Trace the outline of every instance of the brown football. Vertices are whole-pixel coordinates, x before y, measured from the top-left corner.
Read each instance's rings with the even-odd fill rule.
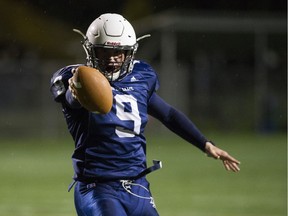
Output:
[[[74,84],[76,84],[77,94],[77,98],[83,107],[92,112],[97,112],[103,114],[108,113],[111,109],[113,101],[113,96],[111,87],[108,81],[102,73],[97,70],[97,69],[85,66],[79,66],[76,70],[74,76]]]

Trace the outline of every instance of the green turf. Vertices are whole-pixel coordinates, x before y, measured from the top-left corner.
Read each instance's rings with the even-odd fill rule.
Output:
[[[163,169],[148,176],[159,213],[163,216],[275,216],[286,216],[287,187],[287,164],[286,160],[287,150],[286,135],[261,136],[257,135],[235,135],[211,134],[219,146],[230,152],[241,161],[241,172],[236,174],[226,172],[220,162],[207,157],[197,149],[191,146],[175,136],[153,138],[148,136],[147,140],[149,145],[148,150],[149,166],[152,159],[160,159],[163,163]],[[12,141],[2,140],[0,146],[0,169],[1,173],[0,196],[0,216],[68,216],[75,215],[73,203],[73,192],[67,193],[67,187],[72,177],[72,170],[70,156],[74,145],[68,139],[53,141],[30,140]]]

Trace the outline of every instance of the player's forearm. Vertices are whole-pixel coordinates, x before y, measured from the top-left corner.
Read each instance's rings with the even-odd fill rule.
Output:
[[[162,98],[155,93],[151,96],[151,97],[149,101],[149,108],[148,110],[149,114],[153,116],[162,122],[165,126],[178,135],[187,141],[201,149],[201,150],[205,152],[205,144],[207,140],[204,135],[203,135],[189,118],[183,113],[174,108],[163,100]]]
[[[178,135],[190,143],[194,145],[200,149],[204,152],[205,152],[205,142],[206,144],[207,140],[205,137],[190,119],[185,115],[181,112],[173,108],[171,108],[169,116],[168,121],[162,123],[165,125],[165,126]]]

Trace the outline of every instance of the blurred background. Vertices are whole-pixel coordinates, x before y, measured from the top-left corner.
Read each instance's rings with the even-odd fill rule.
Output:
[[[1,91],[0,110],[0,216],[68,216],[75,215],[73,204],[73,193],[65,192],[73,174],[70,157],[73,151],[73,144],[65,124],[60,105],[54,102],[49,92],[50,78],[58,69],[66,65],[85,62],[85,53],[81,46],[81,36],[73,32],[73,28],[79,29],[84,33],[93,20],[103,13],[112,12],[123,14],[134,26],[138,37],[151,33],[151,37],[140,41],[137,57],[150,63],[159,74],[160,84],[159,94],[173,105],[187,114],[206,136],[241,161],[241,172],[236,174],[226,173],[221,164],[209,159],[173,134],[152,118],[146,132],[148,145],[147,152],[149,165],[153,158],[163,160],[163,169],[148,176],[159,213],[166,216],[287,216],[287,0],[244,0],[240,1],[222,0],[218,1],[204,0],[125,0],[119,1],[101,0],[0,0],[0,87]]]
[[[287,108],[287,19],[287,4],[286,0],[224,1],[187,1],[151,0],[127,1],[91,0],[82,1],[72,0],[58,1],[36,0],[2,0],[0,10],[1,33],[0,38],[0,83],[3,97],[0,101],[1,136],[15,137],[30,136],[60,136],[59,129],[65,125],[59,107],[53,102],[49,92],[49,84],[51,76],[56,70],[68,64],[85,63],[85,54],[81,46],[82,37],[71,30],[75,28],[85,32],[91,22],[102,13],[109,12],[122,13],[134,26],[138,37],[148,33],[153,36],[141,41],[137,57],[150,63],[159,74],[161,87],[158,94],[186,113],[201,128],[217,130],[240,130],[263,133],[286,132]]]

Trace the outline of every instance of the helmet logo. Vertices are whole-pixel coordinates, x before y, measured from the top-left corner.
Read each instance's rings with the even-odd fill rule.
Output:
[[[121,44],[121,42],[112,42],[108,41],[104,44],[106,45],[115,46],[120,46]]]

